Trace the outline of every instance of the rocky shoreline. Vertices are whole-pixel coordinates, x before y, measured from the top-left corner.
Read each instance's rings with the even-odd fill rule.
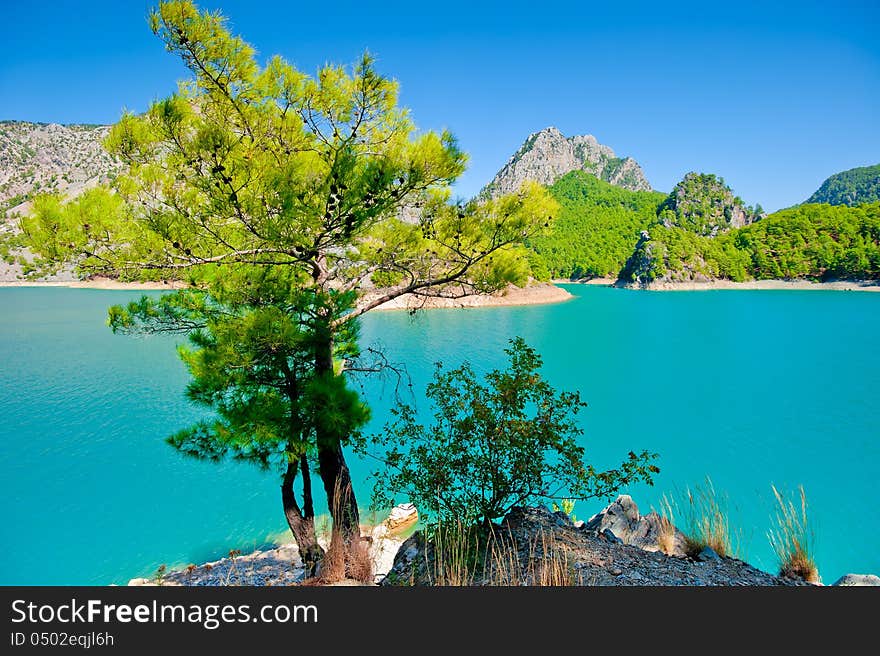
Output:
[[[183,568],[166,571],[162,568],[151,578],[136,577],[128,582],[128,586],[149,586],[160,585],[183,586],[279,586],[300,585],[307,581],[306,572],[295,543],[287,542],[274,548],[243,553],[237,550],[231,550],[228,556],[198,565],[192,564]],[[394,507],[383,521],[375,526],[362,528],[362,533],[368,542],[374,580],[378,584],[391,568],[399,548],[418,523],[418,512],[412,504],[401,504]],[[330,546],[328,536],[321,536],[318,541],[325,550]]]
[[[652,283],[643,288],[649,291],[697,291],[720,290],[790,290],[851,291],[880,292],[880,281],[874,280],[814,282],[807,280],[757,280],[741,282],[735,282],[727,280],[716,280],[703,282],[664,282]]]
[[[586,522],[574,522],[564,512],[552,512],[543,507],[514,508],[495,529],[496,540],[510,547],[503,558],[513,563],[504,574],[504,585],[646,586],[821,586],[764,572],[737,558],[720,556],[707,546],[697,555],[687,555],[683,533],[672,527],[671,539],[662,540],[662,520],[655,512],[643,516],[630,496],[622,495]],[[164,585],[187,586],[237,585],[264,586],[321,584],[319,580],[307,580],[295,545],[290,543],[265,551],[260,550],[243,555],[233,550],[227,558],[161,574],[156,577],[132,579],[128,585]],[[410,534],[418,521],[418,513],[410,503],[394,507],[386,521],[364,532],[370,547],[375,586],[437,585],[434,546],[426,541],[422,531]],[[831,585],[838,586],[880,586],[880,577],[868,574],[847,574]],[[498,573],[484,570],[457,585],[499,585]],[[559,565],[564,581],[548,580],[540,570],[549,564]],[[347,579],[332,585],[363,585]],[[535,582],[536,571],[546,579],[541,582]]]
[[[880,292],[880,280],[840,280],[821,282],[815,282],[808,280],[753,280],[741,282],[726,280],[684,281],[669,281],[655,282],[642,286],[621,283],[613,278],[606,277],[586,280],[576,280],[554,279],[553,284],[580,284],[615,287],[635,290],[656,291],[699,291],[722,290],[821,290]]]

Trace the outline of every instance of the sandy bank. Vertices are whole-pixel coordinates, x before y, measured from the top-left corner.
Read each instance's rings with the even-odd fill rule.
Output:
[[[549,283],[535,283],[522,288],[511,286],[501,292],[494,294],[484,294],[467,296],[455,299],[446,298],[420,297],[406,294],[377,307],[378,310],[401,310],[443,308],[464,308],[506,306],[517,306],[547,304],[562,302],[574,298],[569,292]],[[369,302],[372,295],[368,294],[364,296],[364,302]]]
[[[536,283],[523,288],[512,286],[500,293],[487,295],[474,295],[457,299],[439,298],[424,298],[407,295],[402,296],[378,307],[379,310],[419,309],[442,308],[464,308],[498,306],[515,306],[545,304],[562,302],[573,298],[570,293],[550,283]],[[34,281],[24,280],[6,281],[0,280],[0,287],[59,287],[108,290],[134,290],[147,291],[180,289],[186,287],[185,282],[122,282],[107,278],[95,278],[87,280],[66,280]],[[368,302],[372,294],[366,294],[363,299]]]
[[[21,280],[9,281],[0,281],[0,287],[59,287],[110,290],[169,290],[185,288],[186,284],[181,282],[124,282],[107,278],[96,278],[87,280],[62,280],[40,281]]]

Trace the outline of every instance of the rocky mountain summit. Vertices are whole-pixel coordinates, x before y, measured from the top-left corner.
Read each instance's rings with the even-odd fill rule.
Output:
[[[102,141],[109,132],[109,126],[44,124],[19,121],[0,121],[0,217],[17,210],[37,193],[62,192],[74,196],[85,189],[109,178],[118,170],[119,165],[103,148]]]
[[[479,195],[483,197],[492,197],[517,191],[524,181],[532,180],[545,185],[550,185],[567,173],[577,170],[583,170],[611,184],[633,191],[650,191],[651,187],[638,163],[630,157],[618,158],[610,147],[599,143],[593,135],[580,135],[567,138],[555,127],[549,127],[529,136],[524,143]]]

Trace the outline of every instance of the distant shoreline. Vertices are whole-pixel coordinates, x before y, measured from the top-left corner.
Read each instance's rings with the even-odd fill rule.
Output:
[[[735,282],[727,280],[717,280],[719,281],[701,282],[654,283],[644,288],[648,291],[695,291],[728,290],[821,290],[880,292],[880,281],[843,281],[813,282],[806,280],[757,280],[741,282]]]
[[[511,286],[502,293],[470,296],[455,299],[430,297],[425,299],[405,295],[378,307],[379,310],[392,310],[521,306],[559,303],[572,299],[573,295],[557,285],[565,284],[618,287],[616,279],[606,277],[582,280],[554,279],[546,283],[535,283],[522,288]],[[724,280],[701,282],[670,282],[652,283],[644,287],[631,287],[638,290],[668,292],[727,290],[822,290],[880,292],[880,280],[869,280],[814,282],[807,280],[755,280],[740,282]],[[180,281],[122,282],[107,278],[98,278],[89,280],[30,281],[26,280],[6,281],[0,279],[0,288],[39,287],[61,287],[81,289],[145,291],[168,291],[185,288],[186,284]],[[369,301],[369,294],[364,298]]]
[[[644,287],[631,287],[638,290],[668,292],[726,290],[822,290],[880,292],[880,280],[859,280],[849,281],[845,280],[822,282],[814,282],[807,280],[755,280],[740,282],[736,282],[728,280],[716,280],[701,282],[670,282],[652,283]],[[611,286],[617,286],[616,280],[611,278],[597,278],[589,280],[577,281],[557,279],[553,280],[553,284],[581,284]]]
[[[153,281],[149,282],[123,282],[107,278],[97,278],[89,280],[72,280],[32,281],[28,280],[14,281],[0,281],[0,288],[18,287],[60,287],[84,289],[111,290],[139,290],[143,291],[156,290],[172,290],[185,288],[186,284],[178,281],[170,282]]]
[[[574,298],[569,292],[550,283],[535,283],[522,288],[511,286],[499,293],[474,295],[455,299],[447,298],[422,298],[404,295],[375,308],[382,311],[420,309],[492,307],[505,306],[521,306],[560,303]],[[177,282],[122,282],[107,278],[97,278],[88,280],[52,281],[0,281],[0,287],[62,287],[82,289],[147,291],[169,291],[186,287],[185,283]],[[365,301],[370,301],[370,293],[364,296]]]

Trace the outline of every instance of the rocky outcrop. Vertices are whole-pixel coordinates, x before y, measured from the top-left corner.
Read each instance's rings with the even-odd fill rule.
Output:
[[[858,587],[868,586],[873,587],[880,586],[880,577],[869,574],[846,574],[831,585],[836,586],[860,586]]]
[[[567,138],[554,126],[531,134],[490,183],[479,194],[484,197],[494,197],[508,193],[516,192],[525,181],[532,180],[545,185],[550,185],[567,173],[577,170],[584,170],[607,182],[632,191],[651,191],[650,186],[639,164],[631,158],[618,158],[610,147],[601,144],[591,135],[581,135]]]
[[[653,289],[659,286],[686,283],[707,283],[713,281],[713,277],[706,273],[707,265],[700,253],[692,253],[688,259],[670,259],[669,250],[664,240],[646,231],[642,231],[632,254],[627,260],[618,277],[617,285],[626,287],[649,288]],[[658,232],[656,226],[653,231]]]
[[[646,230],[642,230],[632,253],[626,262],[618,277],[618,285],[633,285],[643,287],[651,283],[654,279],[656,265],[658,259],[655,253],[658,249],[651,239],[651,234]]]
[[[418,532],[403,543],[395,558],[394,565],[382,585],[593,585],[626,586],[664,585],[751,586],[808,585],[801,581],[782,578],[759,570],[742,561],[706,551],[693,559],[642,548],[635,543],[653,547],[657,521],[650,515],[642,517],[632,500],[623,497],[587,522],[575,525],[564,512],[551,512],[543,507],[515,508],[497,525],[482,535],[477,549],[483,555],[471,569],[460,564],[467,559],[443,559],[443,548],[426,539],[425,533]],[[616,527],[626,539],[614,533],[611,527]],[[447,533],[445,538],[448,545],[451,536]]]
[[[702,236],[713,237],[730,229],[742,227],[755,221],[760,216],[757,212],[745,206],[742,200],[734,195],[730,187],[725,184],[724,179],[714,175],[690,172],[675,187],[659,209],[659,217],[665,227],[679,227]]]
[[[186,567],[165,572],[163,567],[151,578],[136,578],[129,581],[128,586],[218,586],[231,585],[272,586],[296,584],[304,579],[305,571],[296,546],[293,542],[270,549],[260,549],[249,553],[243,554],[237,550],[230,551],[227,557],[198,565],[190,565]]]
[[[376,581],[382,580],[392,568],[396,554],[408,533],[418,523],[419,517],[417,510],[412,503],[396,505],[385,520],[370,531],[370,554],[373,565],[373,574]]]
[[[629,495],[621,495],[612,503],[585,523],[583,529],[601,534],[608,530],[624,544],[632,545],[647,551],[663,551],[669,555],[686,556],[686,539],[683,533],[653,511],[647,515],[642,516],[637,505]]]
[[[746,226],[761,218],[761,209],[746,207],[719,176],[691,172],[687,174],[677,185],[658,208],[656,223],[647,230],[642,231],[633,251],[618,276],[618,285],[646,288],[679,283],[704,283],[713,281],[717,273],[707,264],[703,249],[709,252],[709,240],[732,229]]]

